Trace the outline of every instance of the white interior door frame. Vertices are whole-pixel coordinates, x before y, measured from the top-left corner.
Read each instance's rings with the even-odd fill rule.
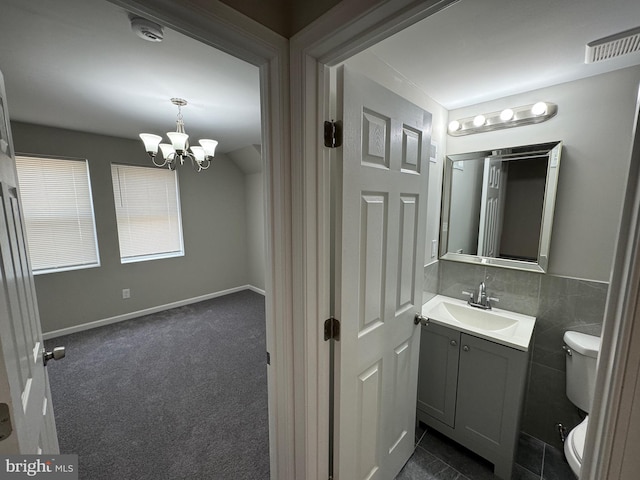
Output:
[[[308,405],[296,415],[296,431],[302,434],[301,453],[296,455],[296,478],[324,480],[329,477],[330,441],[329,419],[330,405],[330,343],[324,341],[323,323],[333,313],[330,308],[331,252],[331,188],[330,163],[332,152],[323,146],[323,122],[336,117],[331,102],[329,69],[368,47],[455,2],[457,0],[396,0],[372,4],[371,0],[347,0],[342,2],[291,39],[290,59],[291,67],[291,108],[292,157],[298,160],[292,163],[292,204],[294,236],[294,270],[298,276],[294,284],[295,318],[305,319],[294,326],[294,341],[297,347],[294,375],[297,387],[296,398],[300,405]]]
[[[271,357],[268,369],[270,466],[272,479],[294,479],[296,444],[294,425],[291,421],[295,414],[293,374],[293,300],[291,201],[289,107],[288,85],[289,79],[288,40],[217,0],[208,1],[205,8],[192,2],[172,0],[107,0],[133,13],[138,14],[259,67],[261,91],[262,158],[264,175],[266,267],[265,289],[266,311],[266,345]]]
[[[637,475],[640,463],[637,453],[640,440],[640,400],[638,396],[640,385],[640,90],[636,104],[636,114],[628,184],[621,216],[620,228],[608,296],[602,335],[602,345],[599,358],[595,391],[601,393],[595,396],[591,411],[585,446],[586,463],[582,465],[581,480],[624,479]]]

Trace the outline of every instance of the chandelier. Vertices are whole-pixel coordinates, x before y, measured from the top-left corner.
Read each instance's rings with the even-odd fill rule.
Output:
[[[167,135],[171,143],[161,143],[162,137],[158,135],[146,133],[142,133],[139,135],[143,142],[146,150],[151,158],[154,165],[158,167],[167,167],[173,171],[178,164],[183,165],[186,159],[190,160],[192,165],[197,172],[208,169],[215,154],[215,150],[218,143],[216,140],[206,139],[199,140],[200,146],[190,146],[188,142],[188,136],[185,132],[183,117],[181,111],[181,107],[186,106],[188,101],[180,98],[172,98],[171,102],[178,107],[178,112],[175,132],[168,132]],[[159,148],[164,159],[160,164],[156,159]]]

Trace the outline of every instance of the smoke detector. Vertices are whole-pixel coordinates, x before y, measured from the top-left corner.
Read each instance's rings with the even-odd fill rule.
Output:
[[[589,43],[586,45],[585,64],[594,63],[609,59],[618,57],[640,51],[640,27],[636,27]]]
[[[130,20],[132,31],[142,39],[152,42],[161,42],[163,39],[163,27],[156,23],[141,17],[132,17]]]

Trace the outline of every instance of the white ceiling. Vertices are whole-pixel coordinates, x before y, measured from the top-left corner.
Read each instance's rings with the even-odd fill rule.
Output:
[[[589,66],[584,63],[586,43],[632,28],[640,26],[640,0],[462,0],[443,11],[414,25],[373,47],[369,50],[447,109],[453,109],[582,78],[630,66],[640,64],[640,52]]]
[[[219,140],[218,151],[227,152],[252,144],[260,144],[260,104],[258,68],[166,28],[163,43],[153,43],[141,39],[131,31],[127,12],[104,0],[0,0],[0,70],[4,73],[10,116],[14,120],[136,139],[139,132],[163,134],[175,130],[177,107],[170,103],[170,97],[182,97],[190,103],[182,109],[187,132],[192,139],[211,138]]]
[[[259,72],[257,68],[165,28],[164,42],[151,43],[138,38],[130,29],[127,12],[104,0],[0,0],[0,70],[4,73],[11,119],[136,139],[139,132],[162,133],[174,130],[177,110],[168,99],[181,96],[190,102],[183,112],[187,131],[192,138],[212,137],[220,141],[219,150],[224,153],[260,142]],[[463,0],[373,47],[369,50],[449,110],[633,65],[640,64],[640,53],[596,64],[584,65],[584,49],[587,42],[640,25],[640,0]]]

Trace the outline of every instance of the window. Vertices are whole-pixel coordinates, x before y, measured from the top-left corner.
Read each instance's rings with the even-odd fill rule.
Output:
[[[177,176],[175,171],[150,167],[140,167],[127,165],[111,164],[121,261],[125,263],[184,255],[183,247]]]
[[[99,266],[98,250],[88,166],[87,160],[76,160],[19,156],[16,160],[25,227],[27,232],[31,265],[34,274],[46,273]]]

